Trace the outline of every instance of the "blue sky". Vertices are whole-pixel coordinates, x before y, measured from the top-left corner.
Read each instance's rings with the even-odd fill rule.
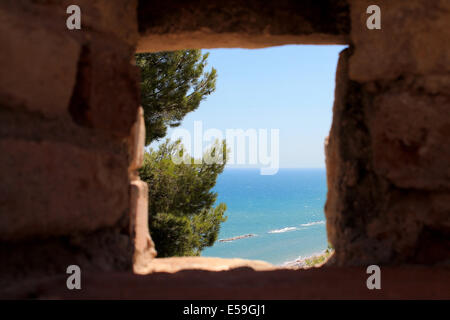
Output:
[[[331,125],[335,80],[335,74],[339,52],[343,50],[345,46],[321,46],[292,45],[260,49],[225,49],[203,50],[210,53],[207,66],[216,68],[218,74],[216,91],[200,104],[199,108],[186,116],[182,123],[181,127],[193,133],[194,121],[202,121],[204,130],[214,128],[224,131],[228,129],[269,129],[279,129],[280,149],[279,157],[281,168],[325,168],[324,155],[324,140],[328,133]],[[168,136],[173,133],[173,129],[169,129]]]

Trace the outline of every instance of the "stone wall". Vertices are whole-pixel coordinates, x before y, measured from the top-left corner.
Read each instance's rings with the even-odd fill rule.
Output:
[[[155,254],[147,224],[147,187],[139,178],[136,171],[141,164],[144,131],[142,110],[139,106],[138,69],[132,64],[135,51],[155,51],[196,47],[242,47],[253,48],[284,44],[350,44],[341,54],[337,73],[333,123],[326,149],[329,193],[326,208],[328,236],[336,250],[333,264],[346,265],[421,263],[445,263],[450,257],[450,192],[449,43],[450,4],[447,0],[376,1],[382,11],[382,30],[366,29],[366,7],[373,3],[364,0],[278,1],[212,1],[200,0],[184,1],[76,0],[2,0],[0,4],[0,171],[0,286],[19,280],[64,273],[68,264],[77,264],[87,271],[129,271],[142,272]],[[69,4],[78,4],[82,9],[82,30],[66,30],[66,9]]]
[[[335,263],[343,265],[418,263],[423,264],[450,263],[450,53],[448,41],[450,37],[450,1],[376,1],[382,12],[382,30],[367,30],[365,22],[367,17],[365,10],[373,1],[351,1],[351,47],[341,54],[337,73],[333,123],[326,150],[329,193],[326,208],[327,223],[329,239],[336,248]]]
[[[0,192],[0,284],[25,278],[65,272],[65,268],[71,264],[79,264],[83,270],[132,270],[134,223],[130,216],[130,210],[142,197],[133,192],[136,188],[146,190],[144,185],[135,182],[143,145],[138,136],[145,133],[137,128],[142,116],[139,104],[138,70],[133,61],[138,34],[136,18],[137,2],[126,0],[75,1],[82,8],[82,30],[68,30],[66,26],[66,9],[73,1],[48,1],[2,0],[0,4],[0,70],[0,169],[1,173]]]

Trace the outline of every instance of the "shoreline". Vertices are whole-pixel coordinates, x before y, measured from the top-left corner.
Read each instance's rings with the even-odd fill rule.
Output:
[[[295,268],[293,269],[302,268],[307,268],[316,266],[321,265],[327,261],[333,254],[334,250],[330,249],[326,249],[322,251],[307,257],[300,257],[292,261],[288,261],[283,263],[279,266],[283,268]]]

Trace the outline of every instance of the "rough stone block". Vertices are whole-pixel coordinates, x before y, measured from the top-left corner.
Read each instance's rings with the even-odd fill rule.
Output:
[[[373,103],[373,111],[370,112],[369,123],[372,139],[374,169],[379,174],[385,177],[397,187],[406,188],[436,190],[444,188],[450,188],[450,120],[447,115],[450,108],[450,98],[443,96],[432,96],[418,93],[411,90],[400,92],[388,92],[376,97]]]
[[[100,17],[100,19],[93,14],[89,22],[94,27],[104,32],[111,33],[123,41],[126,41],[129,45],[134,47],[139,37],[138,33],[137,18],[137,0],[97,0],[93,3],[92,0],[86,0],[87,4],[91,4],[95,7],[96,11]]]
[[[145,131],[144,112],[142,107],[139,107],[137,114],[136,121],[133,126],[129,141],[129,155],[130,159],[129,170],[130,179],[135,180],[138,176],[137,170],[141,167],[143,163],[145,150],[144,151],[145,143]]]
[[[398,80],[367,84],[362,84],[348,78],[348,59],[353,49],[347,49],[341,55],[337,69],[335,102],[333,109],[333,123],[326,146],[326,155],[328,190],[326,208],[328,238],[336,251],[329,264],[346,265],[417,263],[423,264],[448,263],[450,258],[450,208],[447,204],[450,172],[450,149],[448,143],[450,123],[448,117],[449,97],[441,91],[445,84],[443,78],[438,77],[435,83],[428,86],[424,83],[429,77],[413,76]]]
[[[48,277],[66,277],[66,270],[69,265],[79,265],[82,271],[82,276],[89,271],[103,272],[124,271],[131,273],[132,269],[132,260],[133,244],[125,229],[116,225],[110,228],[103,228],[93,232],[79,233],[62,237],[50,237],[43,239],[30,239],[26,241],[12,242],[0,242],[0,287],[0,292],[10,286],[14,286],[20,283]]]
[[[289,44],[348,44],[349,22],[349,7],[346,0],[321,1],[304,1],[288,0],[266,1],[262,5],[260,0],[248,0],[244,2],[236,0],[221,1],[199,0],[194,1],[176,0],[168,1],[148,0],[139,2],[138,10],[139,30],[141,34],[137,51],[142,52],[172,50],[178,50],[188,48],[221,48],[226,47],[257,48]]]
[[[82,49],[78,66],[77,82],[73,94],[70,106],[70,112],[76,123],[83,126],[90,127],[108,132],[120,137],[128,137],[136,118],[136,112],[139,107],[139,87],[138,68],[130,63],[133,53],[128,46],[106,39],[96,39]]]
[[[80,46],[75,40],[68,36],[41,25],[40,20],[35,20],[30,16],[20,16],[13,12],[8,12],[6,8],[0,7],[0,41],[1,45],[0,64],[0,106],[5,107],[23,107],[30,111],[36,111],[48,116],[56,116],[68,114],[68,107],[76,77]]]
[[[150,236],[148,225],[148,187],[146,183],[140,180],[131,181],[130,188],[130,203],[131,229],[132,227],[131,233],[134,237],[135,250],[133,259],[134,263],[133,269],[137,273],[142,273],[143,270],[147,268],[148,263],[156,256],[155,246]]]
[[[350,79],[362,82],[384,79],[394,79],[403,74],[411,74],[422,75],[432,73],[448,73],[450,69],[450,51],[448,47],[448,39],[450,39],[450,0],[437,0],[433,1],[419,0],[400,1],[382,0],[376,2],[368,0],[350,0],[351,12],[351,42],[356,50],[350,60]],[[377,4],[381,10],[381,30],[369,30],[366,26],[366,21],[369,16],[366,12],[367,6]]]
[[[3,155],[0,159],[0,169],[2,176],[0,183],[0,241],[17,240],[35,237],[46,237],[72,234],[77,232],[90,231],[114,225],[127,214],[129,202],[127,164],[127,155],[114,153],[103,150],[85,149],[67,143],[48,141],[30,141],[14,139],[2,139],[0,143],[0,149]]]

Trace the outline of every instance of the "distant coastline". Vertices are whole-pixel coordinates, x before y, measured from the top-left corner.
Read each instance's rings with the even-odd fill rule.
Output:
[[[332,255],[334,252],[334,250],[329,248],[319,253],[306,257],[300,257],[293,261],[289,261],[282,264],[281,267],[298,269],[296,268],[307,268],[317,266],[319,266],[326,262]]]

